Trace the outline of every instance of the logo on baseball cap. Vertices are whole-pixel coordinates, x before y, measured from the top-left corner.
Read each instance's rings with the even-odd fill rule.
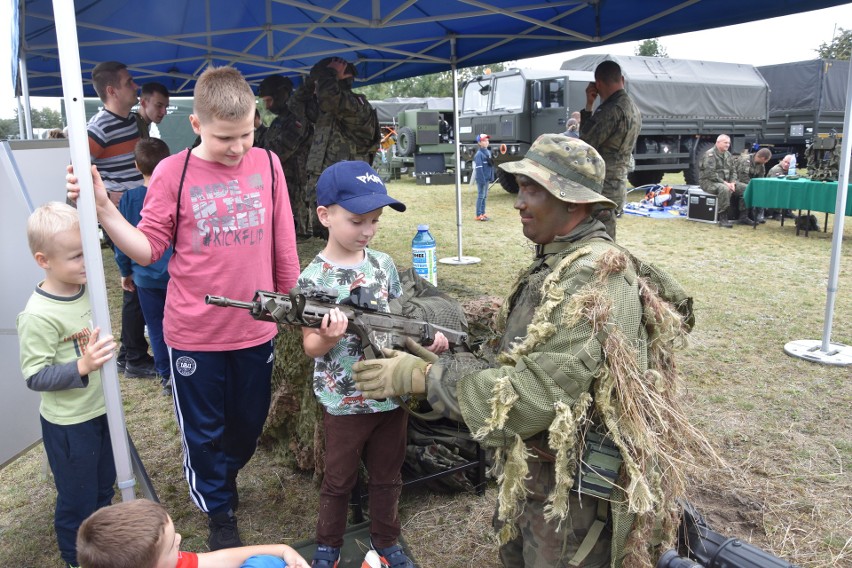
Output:
[[[483,140],[490,140],[490,136],[484,133],[482,134],[477,135],[476,139],[477,143]]]
[[[364,214],[388,205],[399,212],[405,211],[406,205],[388,196],[386,188],[376,171],[363,161],[344,161],[333,164],[322,173],[317,183],[317,204],[321,206],[327,206],[336,204],[355,214]]]

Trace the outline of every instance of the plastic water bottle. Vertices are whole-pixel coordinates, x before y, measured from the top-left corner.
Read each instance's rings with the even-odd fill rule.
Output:
[[[437,286],[437,265],[436,242],[429,231],[429,225],[422,224],[417,226],[418,231],[412,241],[412,249],[413,265],[419,276],[429,281],[433,285]]]
[[[788,169],[788,175],[792,176],[796,175],[796,156],[797,155],[793,154],[790,161]]]

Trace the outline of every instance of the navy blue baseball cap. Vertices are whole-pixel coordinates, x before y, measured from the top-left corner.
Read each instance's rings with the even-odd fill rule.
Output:
[[[321,206],[327,206],[336,204],[355,214],[364,214],[388,205],[399,212],[405,211],[406,205],[388,196],[386,188],[376,171],[366,163],[362,161],[342,161],[329,166],[321,175],[317,183],[317,204]]]

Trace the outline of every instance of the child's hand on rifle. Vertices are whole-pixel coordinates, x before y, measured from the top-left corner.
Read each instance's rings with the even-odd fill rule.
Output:
[[[345,332],[348,325],[348,317],[337,307],[331,309],[323,316],[321,324],[318,330],[321,337],[331,342],[336,343],[341,339]]]
[[[440,332],[436,332],[434,340],[431,345],[424,347],[429,351],[435,354],[439,354],[445,352],[449,347],[449,342],[445,335]]]

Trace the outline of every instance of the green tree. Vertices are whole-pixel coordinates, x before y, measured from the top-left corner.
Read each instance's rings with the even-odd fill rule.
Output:
[[[47,107],[40,109],[31,109],[32,128],[43,128],[47,129],[54,128],[63,128],[64,126],[60,112]],[[17,111],[16,111],[14,120],[17,124]]]
[[[361,87],[356,86],[355,90],[364,95],[370,100],[381,100],[393,97],[453,97],[452,71],[443,72]],[[508,67],[506,63],[498,63],[486,66],[478,66],[459,69],[457,73],[460,83],[476,75],[483,74],[486,68],[494,72],[501,71]]]
[[[11,119],[0,119],[0,140],[6,139],[12,136],[17,136],[19,132],[18,123],[16,117]]]
[[[668,56],[667,52],[664,46],[659,42],[658,38],[651,38],[643,41],[638,44],[635,50],[635,55],[640,56],[667,58]]]
[[[829,43],[822,43],[819,48],[815,50],[821,59],[828,59],[849,60],[852,52],[852,30],[847,30],[839,27],[839,31]]]

